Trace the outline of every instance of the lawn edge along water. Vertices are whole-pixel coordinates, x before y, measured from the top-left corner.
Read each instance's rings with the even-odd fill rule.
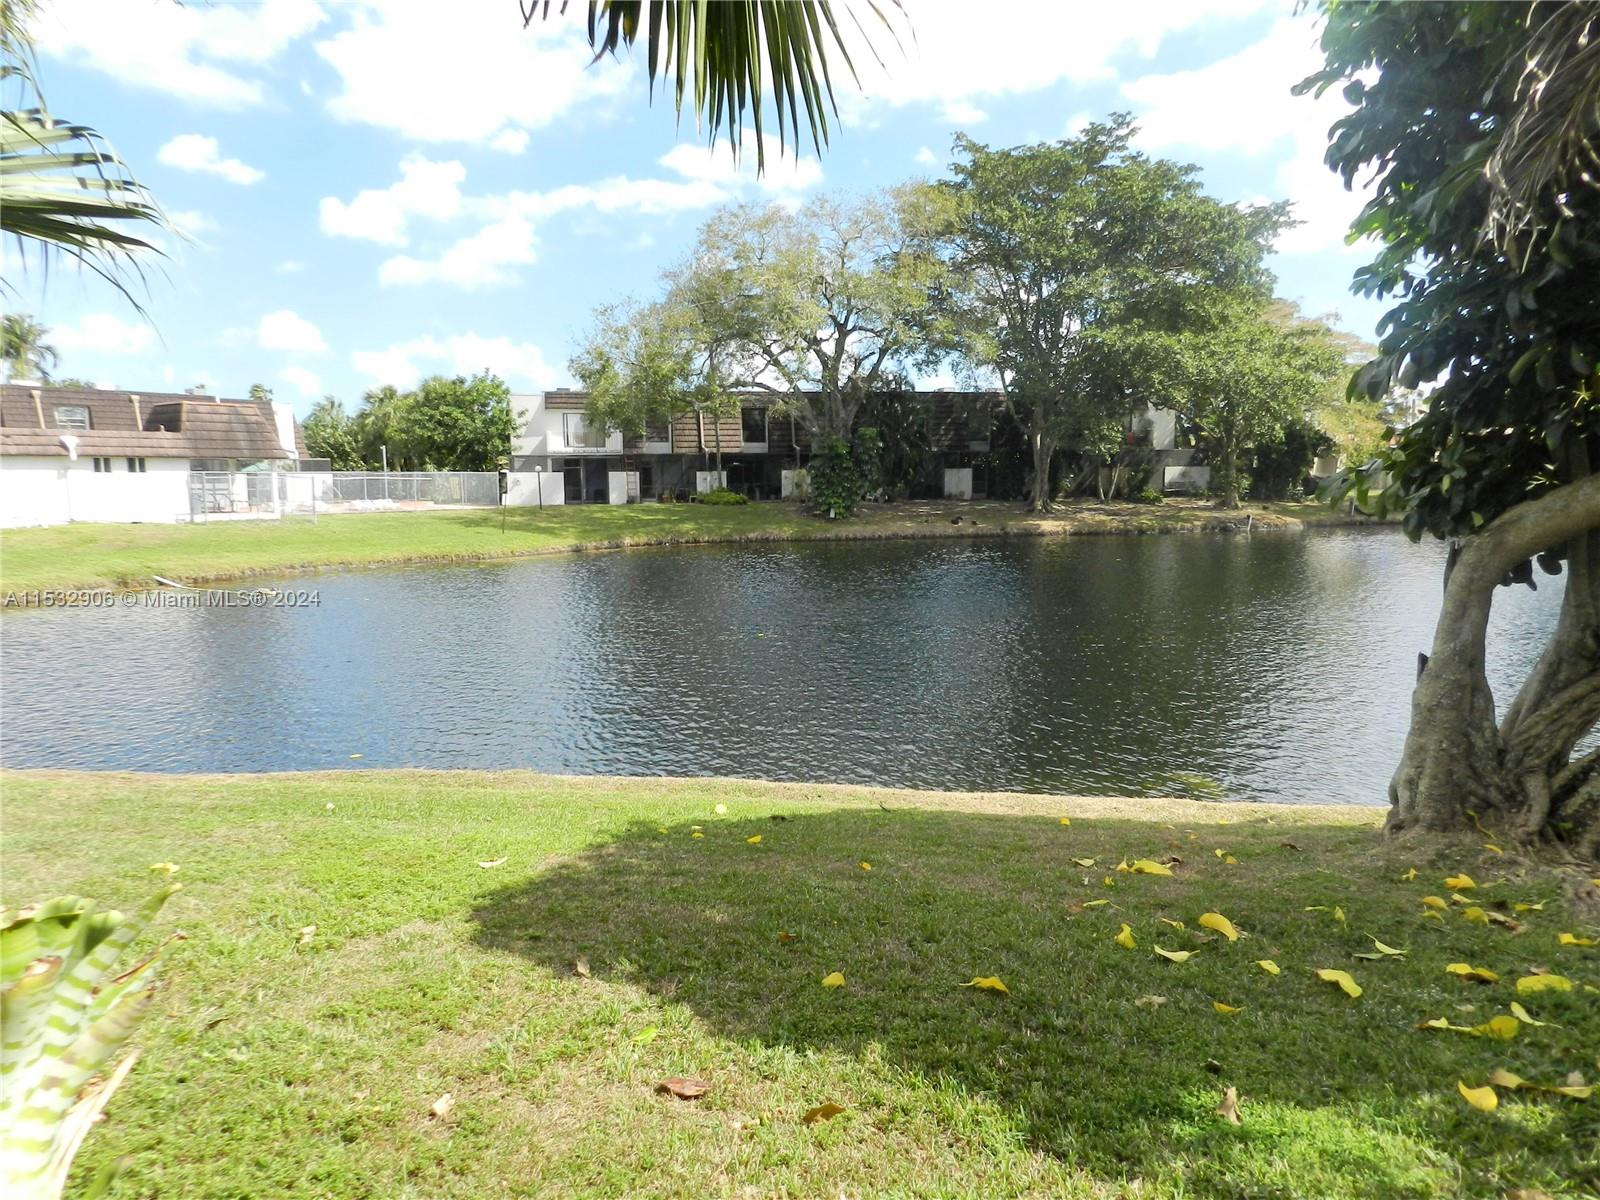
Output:
[[[1301,532],[1307,529],[1364,526],[1381,523],[1363,514],[1338,512],[1313,503],[1283,503],[1222,512],[1200,502],[1175,501],[1160,506],[1067,501],[1049,514],[1030,513],[1020,504],[954,502],[872,506],[855,518],[834,523],[810,516],[793,505],[774,503],[741,507],[645,506],[642,515],[634,509],[510,510],[504,532],[496,509],[416,513],[336,515],[315,520],[166,526],[85,524],[5,531],[0,537],[0,590],[6,607],[31,607],[50,602],[35,593],[78,590],[137,591],[158,587],[154,575],[195,585],[363,567],[461,564],[634,548],[774,543],[1263,532]],[[444,548],[424,548],[417,541],[437,546],[441,526],[447,531]],[[665,516],[674,527],[653,531],[649,526]],[[483,544],[503,534],[511,545]],[[563,530],[575,523],[589,530]]]

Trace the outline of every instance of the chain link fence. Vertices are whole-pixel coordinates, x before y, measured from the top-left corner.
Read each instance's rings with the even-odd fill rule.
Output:
[[[495,472],[345,472],[305,470],[274,472],[190,472],[190,521],[251,518],[271,519],[286,515],[312,515],[354,512],[417,511],[440,507],[497,507],[500,503],[499,475]]]

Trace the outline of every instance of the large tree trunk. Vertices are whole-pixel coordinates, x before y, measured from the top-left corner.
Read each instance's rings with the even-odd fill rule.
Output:
[[[1033,431],[1030,436],[1033,464],[1033,479],[1030,509],[1036,512],[1050,511],[1053,507],[1050,492],[1050,471],[1053,447],[1040,431]]]
[[[1449,572],[1433,647],[1413,695],[1411,724],[1401,762],[1390,786],[1390,831],[1470,829],[1472,811],[1507,837],[1559,840],[1586,858],[1600,856],[1600,757],[1593,753],[1573,762],[1574,745],[1600,720],[1600,475],[1589,475],[1515,507],[1465,543]],[[1549,645],[1499,723],[1485,673],[1486,631],[1496,587],[1531,556],[1566,548],[1568,579],[1560,618]]]

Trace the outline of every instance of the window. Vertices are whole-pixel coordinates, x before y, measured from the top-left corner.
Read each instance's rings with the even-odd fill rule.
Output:
[[[670,423],[666,421],[646,421],[644,429],[644,440],[649,443],[666,443],[670,441]]]
[[[72,405],[61,405],[54,408],[54,415],[57,428],[64,430],[87,431],[91,429],[90,412],[88,406]]]
[[[146,460],[142,457],[130,457],[126,459],[128,471],[132,473],[146,473]]]
[[[744,443],[766,443],[768,439],[767,432],[767,407],[746,407],[741,409],[742,439]]]
[[[563,428],[566,446],[570,449],[582,448],[604,449],[607,439],[606,432],[602,429],[595,429],[590,426],[583,413],[563,413]]]
[[[97,473],[111,473],[112,469],[112,459],[109,457],[97,457],[93,457],[93,470]]]

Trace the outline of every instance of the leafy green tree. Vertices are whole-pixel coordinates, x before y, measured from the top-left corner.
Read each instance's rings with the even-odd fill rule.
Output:
[[[259,383],[251,383],[247,395],[250,400],[257,402],[264,402],[271,403],[274,397],[273,389]]]
[[[587,392],[586,417],[592,426],[639,438],[652,425],[668,424],[681,415],[692,414],[699,424],[701,446],[714,445],[716,472],[722,471],[722,442],[720,436],[706,437],[707,421],[715,433],[722,419],[739,417],[740,396],[732,390],[725,370],[727,343],[708,327],[683,290],[676,290],[660,301],[642,308],[628,303],[598,309],[591,329],[568,366]]]
[[[814,445],[833,438],[849,443],[860,408],[875,389],[899,377],[902,366],[927,354],[929,327],[946,272],[934,245],[934,194],[923,185],[911,185],[849,203],[819,196],[795,213],[776,207],[739,206],[720,211],[703,228],[690,262],[669,278],[669,297],[694,312],[705,333],[726,355],[718,366],[732,389],[766,391],[777,409],[794,415],[811,434]]]
[[[879,481],[892,498],[905,499],[915,490],[929,485],[937,459],[929,429],[930,406],[926,397],[906,387],[890,387],[873,393],[863,410],[862,419],[864,426],[875,430],[879,439],[878,468]]]
[[[97,387],[96,383],[77,377],[50,378],[47,382],[49,387],[68,389],[86,389],[93,390]]]
[[[60,360],[56,349],[45,340],[49,331],[26,314],[5,314],[0,320],[0,361],[5,361],[8,378],[35,378],[45,382],[49,380],[49,370]]]
[[[361,470],[365,467],[352,418],[346,414],[342,404],[333,396],[325,395],[312,409],[301,425],[306,448],[311,457],[330,459],[332,469],[338,471]]]
[[[113,285],[138,309],[121,273],[126,266],[138,268],[140,255],[159,252],[139,233],[148,228],[165,229],[168,223],[151,196],[101,135],[92,128],[56,118],[49,111],[35,79],[35,62],[28,26],[37,9],[36,0],[9,0],[0,7],[0,84],[14,83],[33,103],[27,107],[0,111],[0,232],[16,238],[19,262],[35,254],[46,267],[57,254],[73,259]]]
[[[864,426],[847,442],[841,438],[825,438],[815,448],[808,469],[810,503],[814,512],[829,519],[840,519],[853,515],[875,485],[882,446],[877,430]]]
[[[1281,437],[1287,424],[1304,419],[1344,367],[1344,358],[1321,322],[1288,319],[1283,307],[1246,302],[1213,304],[1208,324],[1185,330],[1169,340],[1174,355],[1161,374],[1164,398],[1205,444],[1222,508],[1238,508],[1244,487],[1240,468],[1246,450]]]
[[[395,423],[409,456],[429,470],[484,471],[497,470],[501,459],[508,456],[514,426],[509,387],[497,377],[485,372],[471,378],[434,376],[422,381],[416,390],[405,395],[398,407]]]
[[[1318,458],[1334,449],[1334,442],[1315,422],[1300,416],[1290,416],[1276,436],[1256,441],[1250,475],[1249,495],[1252,500],[1282,500],[1303,498],[1302,486]]]
[[[1425,413],[1398,433],[1372,469],[1347,472],[1333,489],[1379,511],[1402,513],[1405,531],[1452,541],[1436,636],[1412,698],[1412,726],[1390,790],[1390,830],[1460,830],[1482,821],[1505,835],[1559,841],[1581,857],[1600,858],[1600,750],[1575,751],[1600,717],[1600,310],[1600,200],[1592,160],[1600,79],[1591,5],[1526,5],[1334,3],[1326,9],[1325,68],[1299,86],[1304,91],[1341,87],[1354,109],[1333,126],[1327,160],[1347,181],[1373,176],[1373,193],[1353,229],[1380,242],[1378,255],[1354,277],[1357,292],[1395,301],[1382,323],[1378,356],[1357,375],[1355,386],[1372,398],[1433,381]],[[1504,582],[1532,582],[1535,558],[1544,570],[1568,574],[1560,616],[1543,654],[1499,716],[1485,673],[1486,632],[1496,588]]]
[[[1288,222],[1285,205],[1236,207],[1204,195],[1192,167],[1146,157],[1131,148],[1136,126],[1120,113],[1066,141],[996,150],[958,134],[953,179],[942,187],[950,203],[947,229],[954,340],[971,374],[997,379],[1009,411],[1024,432],[1032,462],[1031,503],[1037,511],[1051,507],[1051,465],[1057,450],[1065,445],[1100,461],[1119,445],[1124,415],[1158,361],[1171,356],[1176,333],[1209,322],[1210,306],[1269,294],[1271,278],[1262,264],[1272,236]]]
[[[386,464],[393,469],[406,469],[417,464],[410,461],[409,448],[404,442],[398,419],[404,396],[392,385],[383,385],[364,394],[362,406],[353,419],[352,430],[362,463],[367,470],[379,470]]]

